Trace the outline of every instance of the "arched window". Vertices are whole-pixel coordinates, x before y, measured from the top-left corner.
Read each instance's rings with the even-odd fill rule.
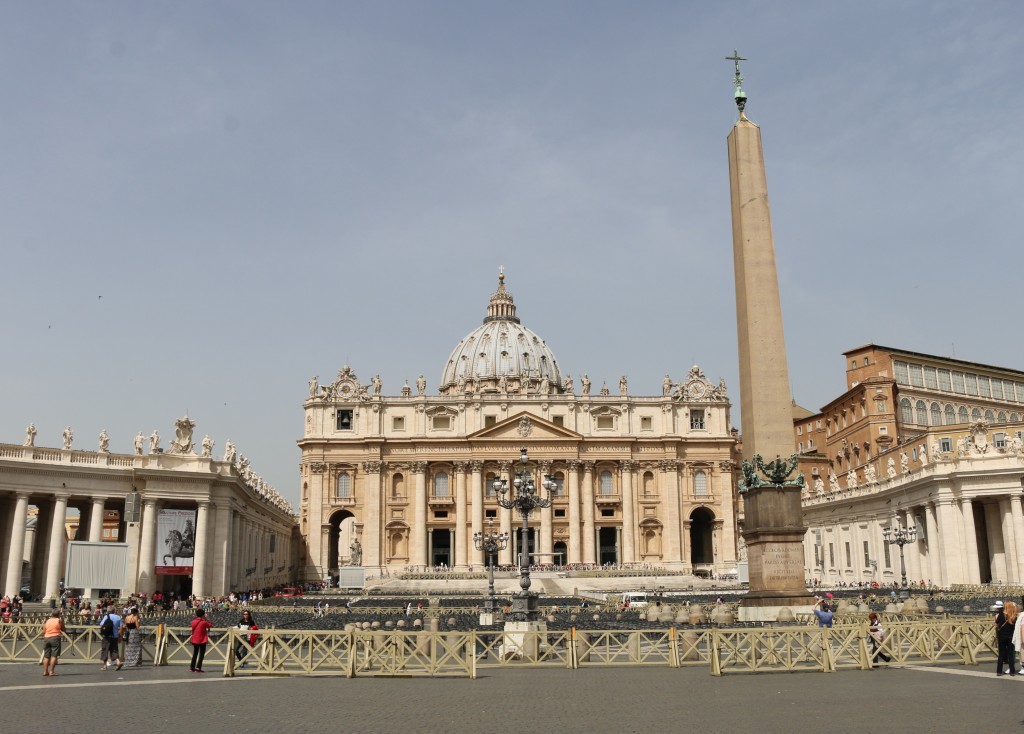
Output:
[[[342,472],[337,476],[336,489],[336,497],[340,499],[350,498],[352,497],[351,476],[348,472]]]
[[[906,397],[900,402],[901,415],[901,419],[904,424],[909,424],[913,422],[913,413],[911,403]]]
[[[613,495],[613,480],[611,472],[607,471],[601,471],[599,478],[599,494],[603,496]]]
[[[449,496],[449,487],[448,474],[441,472],[434,476],[434,496],[438,498],[445,498]]]
[[[993,411],[991,409],[987,409],[985,412],[985,420],[989,422],[993,422],[995,419]]]
[[[400,498],[403,496],[404,482],[404,478],[401,473],[397,473],[392,476],[391,485],[392,483],[392,498]]]
[[[494,488],[494,482],[496,478],[496,475],[492,473],[487,473],[485,480],[485,492],[487,497],[496,497],[496,492]]]
[[[961,405],[958,412],[959,422],[965,424],[969,422],[969,418],[967,408]]]
[[[654,482],[654,476],[652,472],[646,471],[643,476],[642,484],[643,486],[643,494],[646,496],[651,496],[657,493]]]
[[[999,411],[997,421],[998,419],[998,422],[1002,423],[1006,422],[1006,413],[1003,411]]]
[[[1010,417],[1010,421],[1013,422],[1018,422],[1019,418],[1018,419],[1018,414],[1014,412],[1011,412]]]
[[[565,495],[565,488],[564,484],[565,480],[565,476],[563,472],[559,471],[554,474],[552,478],[555,483],[556,487],[553,492],[553,496],[560,497]]]
[[[697,470],[694,475],[694,492],[696,496],[707,496],[708,492],[707,481],[707,476],[706,472],[702,470]]]
[[[977,421],[981,419],[981,411],[977,408],[973,408],[971,413],[971,417],[973,421]]]
[[[928,425],[927,405],[920,399],[916,404],[917,423],[920,425]]]
[[[945,407],[945,425],[952,425],[956,423],[956,414],[952,405],[948,403]]]
[[[936,402],[932,402],[930,410],[931,414],[931,425],[936,426],[942,425],[942,414],[940,405]]]

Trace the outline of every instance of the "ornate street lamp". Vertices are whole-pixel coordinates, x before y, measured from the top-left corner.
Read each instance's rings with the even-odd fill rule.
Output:
[[[492,485],[496,493],[498,503],[502,508],[518,510],[522,518],[520,545],[520,590],[512,599],[512,611],[508,618],[515,622],[537,621],[539,617],[538,610],[538,593],[529,591],[531,583],[529,569],[528,536],[529,531],[528,518],[533,509],[549,507],[552,503],[550,495],[558,486],[549,475],[544,475],[540,487],[548,493],[547,497],[540,496],[528,467],[528,451],[524,447],[521,451],[520,467],[512,483],[516,491],[514,496],[505,496],[509,491],[508,479],[495,479]]]
[[[488,560],[489,574],[489,581],[488,598],[484,607],[486,613],[493,615],[496,611],[496,603],[494,583],[494,567],[496,560],[495,555],[507,547],[510,537],[508,532],[496,532],[493,528],[493,519],[488,519],[488,533],[477,532],[473,534],[473,539],[476,550],[485,552]]]
[[[886,527],[882,530],[884,541],[891,546],[894,544],[898,546],[900,554],[902,586],[907,588],[907,579],[904,555],[904,545],[915,542],[916,538],[916,528],[912,526],[907,528],[897,525],[895,530],[890,527]]]

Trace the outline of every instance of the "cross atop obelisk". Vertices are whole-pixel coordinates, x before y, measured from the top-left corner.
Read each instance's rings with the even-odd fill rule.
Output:
[[[734,61],[735,69],[735,78],[734,76],[735,92],[734,96],[739,111],[742,115],[747,100],[747,96],[742,86],[743,78],[740,71],[739,62],[748,60],[747,58],[738,56],[738,51],[734,49],[733,55],[729,57],[725,57],[725,59]]]

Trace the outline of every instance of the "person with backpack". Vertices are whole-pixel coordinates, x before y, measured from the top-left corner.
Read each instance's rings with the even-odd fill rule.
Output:
[[[193,646],[193,653],[190,668],[190,672],[197,673],[203,673],[202,666],[209,638],[208,634],[213,625],[205,617],[205,610],[201,605],[195,609],[195,617],[191,623],[192,634],[190,640]]]
[[[116,670],[120,670],[123,664],[120,658],[119,646],[121,630],[123,626],[123,620],[115,611],[115,607],[111,605],[107,607],[107,611],[100,621],[101,653],[101,670],[109,670],[111,666]]]

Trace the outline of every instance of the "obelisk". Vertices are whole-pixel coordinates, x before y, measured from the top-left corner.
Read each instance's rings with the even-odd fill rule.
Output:
[[[759,127],[745,116],[746,97],[739,68],[740,57],[734,51],[735,75],[735,98],[740,114],[728,138],[737,317],[744,477],[739,488],[744,500],[744,530],[749,572],[749,591],[741,606],[741,620],[774,620],[783,606],[797,611],[809,608],[813,600],[807,593],[803,566],[802,475],[791,476],[795,465],[791,398],[764,161]]]

